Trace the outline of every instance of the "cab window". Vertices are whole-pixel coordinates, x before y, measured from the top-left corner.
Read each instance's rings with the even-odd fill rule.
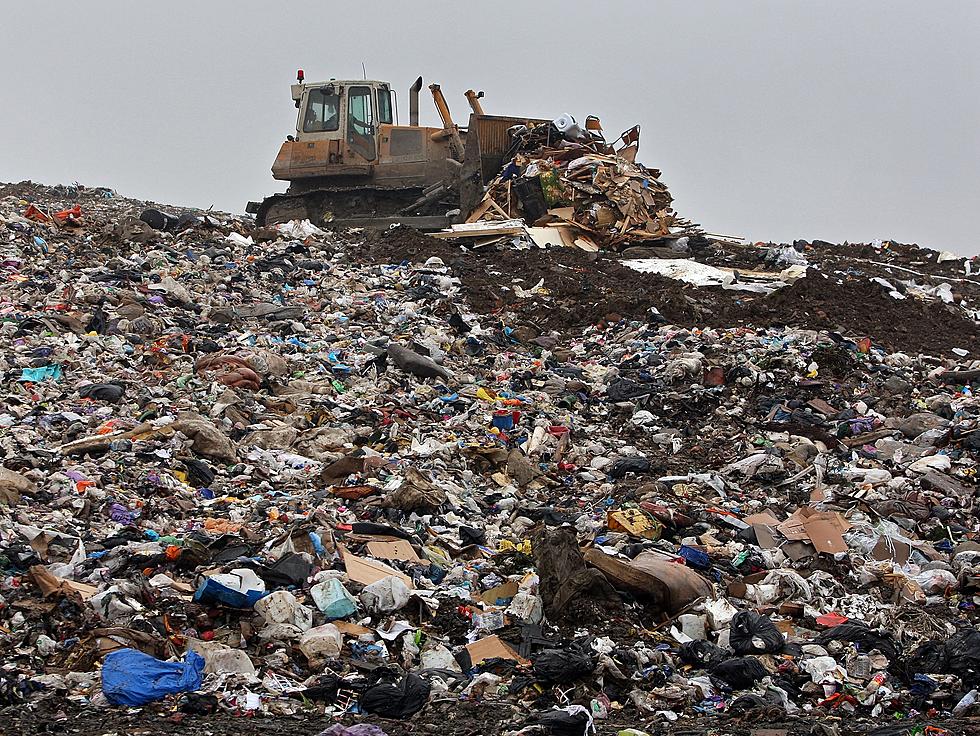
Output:
[[[339,96],[335,91],[323,89],[314,89],[309,92],[303,127],[304,132],[309,133],[331,131],[336,131],[339,126]]]
[[[350,88],[348,96],[348,131],[364,136],[373,136],[373,122],[371,92],[370,88],[365,86],[355,86]]]
[[[390,90],[380,88],[377,92],[377,99],[378,121],[382,124],[393,124],[391,94]]]

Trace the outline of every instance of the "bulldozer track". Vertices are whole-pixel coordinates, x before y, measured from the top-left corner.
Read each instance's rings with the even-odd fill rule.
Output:
[[[335,219],[341,219],[352,216],[392,216],[418,198],[423,190],[419,187],[384,188],[380,187],[349,186],[345,187],[320,187],[303,192],[275,194],[263,200],[256,213],[256,221],[259,226],[271,225],[295,219],[309,219],[314,225],[324,225]]]

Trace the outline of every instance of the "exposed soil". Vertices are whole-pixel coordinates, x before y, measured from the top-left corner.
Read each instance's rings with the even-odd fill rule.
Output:
[[[43,701],[38,708],[11,707],[0,710],[0,733],[4,736],[47,736],[51,734],[78,734],[84,736],[184,736],[260,736],[264,734],[279,736],[316,736],[339,720],[322,716],[279,716],[266,718],[227,713],[219,713],[203,716],[177,713],[163,705],[128,710],[114,709],[104,710],[72,705],[53,711]],[[406,721],[346,716],[338,721],[348,725],[359,722],[372,723],[382,728],[388,736],[412,736],[416,734],[430,734],[434,736],[493,736],[518,729],[531,722],[531,713],[507,703],[484,703],[452,699],[432,703],[421,713]],[[812,713],[808,718],[782,721],[759,720],[750,713],[741,720],[710,715],[697,720],[685,718],[668,725],[660,718],[642,715],[631,707],[613,715],[607,720],[595,722],[598,736],[611,736],[628,727],[666,736],[777,736],[821,736],[840,732],[841,724],[832,712],[821,715],[819,721],[831,727],[827,731],[814,726]],[[858,736],[905,736],[922,723],[896,722],[848,721],[848,733]],[[928,720],[926,724],[944,727],[957,736],[975,736],[980,733],[980,718],[970,718],[944,723]]]
[[[848,276],[811,270],[806,277],[767,296],[715,287],[698,288],[658,275],[638,273],[611,257],[568,248],[521,250],[491,247],[468,251],[455,244],[401,228],[371,237],[359,254],[371,262],[423,262],[434,255],[442,259],[460,279],[471,308],[483,314],[500,314],[509,326],[526,325],[541,331],[571,332],[596,323],[651,318],[653,307],[669,322],[684,327],[730,327],[743,325],[761,328],[786,326],[836,331],[853,338],[867,337],[887,350],[946,355],[956,346],[980,354],[980,338],[975,323],[960,307],[910,298],[898,301],[865,275]],[[540,281],[548,293],[520,297],[512,286],[531,291]],[[947,264],[938,264],[933,270],[948,270]]]

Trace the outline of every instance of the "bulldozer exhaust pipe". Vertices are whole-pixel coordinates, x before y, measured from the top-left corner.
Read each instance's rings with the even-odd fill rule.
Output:
[[[484,114],[480,100],[484,95],[484,91],[476,92],[470,89],[465,92],[465,95],[470,105],[472,110],[476,115],[483,116]]]
[[[409,113],[410,115],[410,126],[419,127],[419,94],[422,87],[423,81],[420,75],[410,89],[409,101],[410,107]]]

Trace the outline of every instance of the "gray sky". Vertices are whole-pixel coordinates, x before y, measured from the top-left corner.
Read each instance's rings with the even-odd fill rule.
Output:
[[[661,169],[680,213],[714,232],[782,242],[796,238],[861,241],[888,237],[972,255],[980,252],[980,2],[828,1],[527,2],[405,2],[251,2],[240,0],[154,3],[92,0],[84,3],[4,3],[0,33],[0,180],[114,186],[121,194],[171,203],[242,211],[245,202],[285,188],[268,171],[280,144],[296,123],[288,87],[300,67],[310,80],[359,77],[363,60],[369,77],[390,80],[399,93],[402,122],[407,122],[407,88],[418,74],[441,84],[459,123],[466,120],[465,88],[484,89],[486,112],[544,116],[597,114],[608,132],[642,124],[640,161]],[[422,123],[438,121],[429,97],[422,97]]]

